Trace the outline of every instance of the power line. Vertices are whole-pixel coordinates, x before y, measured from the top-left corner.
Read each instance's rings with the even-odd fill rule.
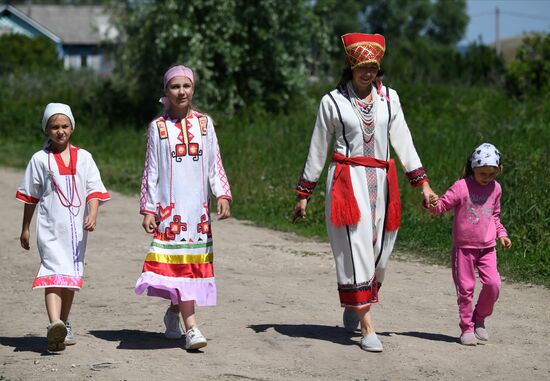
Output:
[[[534,15],[523,13],[518,12],[502,11],[501,9],[501,14],[505,14],[511,16],[519,17],[524,18],[528,18],[540,20],[549,21],[550,23],[550,17],[546,17]],[[491,10],[470,15],[471,18],[475,17],[491,15],[494,15],[495,10]]]
[[[522,13],[517,12],[501,11],[502,14],[506,14],[512,16],[520,17],[525,18],[537,19],[541,20],[550,21],[550,18],[533,15]]]

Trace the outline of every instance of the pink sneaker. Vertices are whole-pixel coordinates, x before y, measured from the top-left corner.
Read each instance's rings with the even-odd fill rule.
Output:
[[[474,332],[464,332],[460,337],[460,341],[462,345],[471,346],[476,346],[477,344],[477,340],[475,335]]]

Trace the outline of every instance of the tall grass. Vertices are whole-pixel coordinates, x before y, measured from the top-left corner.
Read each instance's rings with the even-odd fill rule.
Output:
[[[504,172],[498,179],[503,188],[502,211],[501,218],[513,242],[512,251],[498,251],[500,271],[506,278],[550,286],[550,170],[550,101],[541,98],[519,101],[497,90],[478,87],[425,85],[419,86],[397,85],[397,89],[418,151],[436,192],[442,194],[460,175],[467,156],[475,146],[485,141],[495,144],[503,154]],[[133,195],[138,193],[143,162],[147,121],[135,118],[131,101],[114,94],[107,82],[85,73],[70,73],[48,79],[28,78],[24,79],[0,78],[0,155],[0,164],[22,168],[43,142],[39,121],[45,104],[52,101],[66,102],[72,106],[77,123],[73,143],[93,153],[107,187]],[[203,107],[215,117],[223,157],[235,199],[232,209],[234,217],[251,220],[260,225],[326,239],[324,212],[325,171],[310,202],[307,220],[292,225],[290,217],[295,201],[293,189],[304,163],[321,95],[330,88],[313,88],[308,96],[297,100],[285,112],[274,115],[252,106],[230,119],[224,116],[222,106]],[[420,205],[419,191],[410,187],[402,175],[400,181],[404,211],[398,244],[398,248],[410,250],[438,263],[449,263],[451,215],[436,217],[428,215]]]

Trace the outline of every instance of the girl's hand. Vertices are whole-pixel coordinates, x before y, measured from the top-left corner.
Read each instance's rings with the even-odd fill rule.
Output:
[[[21,233],[20,238],[20,243],[22,248],[26,250],[29,250],[30,248],[29,239],[30,241],[30,232],[28,229],[24,229]]]
[[[155,216],[150,214],[145,214],[143,220],[142,225],[144,229],[147,233],[152,233],[156,230],[157,226],[157,225],[155,221]]]
[[[228,200],[224,198],[219,198],[217,201],[217,210],[218,220],[222,220],[228,218],[230,215],[230,205],[229,200]]]
[[[507,236],[503,236],[505,237],[500,237],[499,240],[500,243],[504,249],[504,250],[508,250],[511,248],[512,244],[511,239]]]
[[[307,198],[300,198],[302,199],[298,200],[296,204],[293,212],[292,221],[293,225],[299,218],[304,219],[307,217],[306,216],[307,202],[308,202]]]
[[[96,226],[96,216],[94,215],[88,215],[84,220],[84,226],[83,226],[85,230],[90,231],[90,232],[95,230]]]

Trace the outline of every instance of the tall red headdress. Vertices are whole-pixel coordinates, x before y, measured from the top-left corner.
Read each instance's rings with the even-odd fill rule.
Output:
[[[372,63],[376,63],[380,69],[380,64],[385,52],[385,40],[384,36],[377,34],[350,33],[342,36],[342,40],[345,50],[348,63],[352,70],[356,67]]]

